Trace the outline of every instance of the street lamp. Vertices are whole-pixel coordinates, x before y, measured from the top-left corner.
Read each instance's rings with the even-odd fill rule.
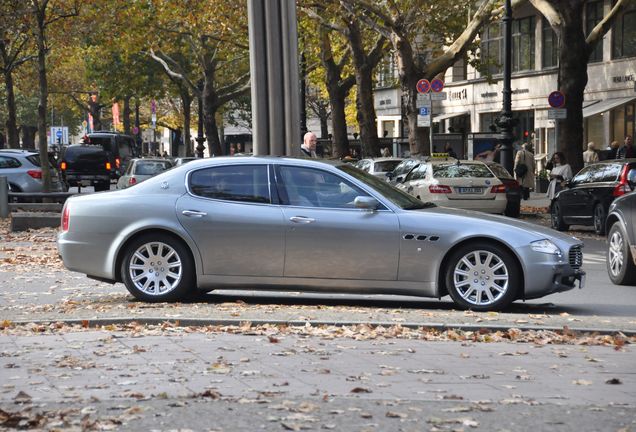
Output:
[[[502,141],[502,146],[500,152],[500,161],[503,166],[509,173],[513,173],[513,161],[512,146],[513,138],[512,129],[515,123],[512,115],[511,102],[511,97],[512,93],[511,86],[511,68],[512,46],[512,11],[511,0],[505,0],[505,12],[503,20],[504,40],[503,95],[503,109],[496,124],[501,128]]]
[[[198,84],[199,91],[198,98],[198,128],[196,141],[197,143],[196,150],[198,158],[204,158],[204,153],[205,147],[203,144],[205,141],[203,130],[203,92],[204,84],[202,79]]]

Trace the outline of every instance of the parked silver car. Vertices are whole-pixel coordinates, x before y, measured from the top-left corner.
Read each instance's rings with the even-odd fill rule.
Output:
[[[159,158],[141,158],[137,159],[131,159],[125,172],[118,180],[116,187],[118,189],[124,189],[144,181],[173,167],[173,163],[167,159]]]
[[[11,149],[0,149],[0,176],[6,176],[9,186],[10,192],[43,192],[42,172],[39,152],[33,150]],[[56,192],[63,192],[67,190],[66,186],[60,179],[59,174],[53,163],[49,162],[49,166],[51,173],[51,191]]]
[[[58,248],[66,268],[103,281],[122,282],[136,298],[150,302],[179,300],[195,289],[210,291],[217,288],[328,291],[402,294],[442,298],[448,293],[459,307],[480,310],[502,309],[515,300],[535,298],[583,285],[582,241],[550,229],[503,217],[439,207],[421,201],[391,186],[385,181],[345,163],[274,157],[219,157],[194,161],[163,173],[129,189],[69,198],[64,206]]]

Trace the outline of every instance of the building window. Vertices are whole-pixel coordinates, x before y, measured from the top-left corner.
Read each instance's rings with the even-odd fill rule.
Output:
[[[548,68],[557,67],[559,58],[559,45],[557,36],[547,20],[543,17],[542,24],[542,68]]]
[[[397,75],[395,58],[391,53],[382,60],[378,68],[377,76],[377,80],[376,84],[378,88],[388,88],[397,85]]]
[[[636,56],[636,11],[630,11],[617,19],[613,31],[613,58],[630,57]]]
[[[514,20],[512,24],[512,72],[533,70],[535,65],[535,17],[531,16],[522,19]]]
[[[597,24],[603,19],[604,11],[603,0],[586,3],[586,35],[589,35]],[[589,59],[589,63],[600,62],[603,60],[603,44],[602,39],[597,42],[595,49],[592,52]]]
[[[512,72],[533,70],[535,66],[535,16],[514,20],[512,23]],[[481,49],[482,61],[484,64],[483,70],[487,73],[496,74],[502,73],[503,61],[503,27],[500,23],[487,26],[482,36]]]
[[[481,47],[481,57],[484,64],[484,73],[494,74],[502,73],[502,45],[503,41],[502,34],[502,28],[500,24],[493,24],[486,27],[482,36]]]

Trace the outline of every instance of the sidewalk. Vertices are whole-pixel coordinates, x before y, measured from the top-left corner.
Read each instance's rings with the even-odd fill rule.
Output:
[[[521,214],[536,214],[549,216],[550,201],[547,197],[545,193],[531,192],[529,200],[521,200]]]
[[[631,430],[634,426],[633,410],[636,405],[636,375],[632,372],[636,359],[632,346],[621,347],[511,343],[436,342],[393,338],[354,339],[343,335],[304,336],[280,334],[227,334],[202,329],[189,333],[177,328],[122,331],[88,331],[26,336],[19,333],[0,335],[0,427],[4,417],[22,415],[40,422],[38,427],[47,428],[62,420],[68,424],[94,425],[94,430],[108,430],[107,425],[118,425],[118,430],[166,430],[184,426],[196,430],[445,430],[467,430],[481,426],[478,430]]]

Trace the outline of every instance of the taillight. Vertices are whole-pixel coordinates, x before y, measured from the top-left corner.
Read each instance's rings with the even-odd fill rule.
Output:
[[[630,192],[632,192],[627,180],[627,176],[629,169],[629,165],[624,165],[619,178],[619,183],[614,189],[612,193],[612,197],[618,197]]]
[[[28,170],[27,173],[30,176],[35,179],[42,179],[42,171],[40,170]]]
[[[502,184],[500,185],[496,185],[491,188],[491,193],[505,193],[506,191],[506,186]]]
[[[137,183],[137,182],[136,178],[132,177],[130,177],[128,182],[129,186],[131,186]]]
[[[110,162],[107,162],[105,163],[106,169],[110,171],[112,167]]]
[[[452,193],[452,189],[448,186],[444,185],[430,185],[429,187],[429,191],[430,193],[439,194],[448,194]]]
[[[63,160],[60,164],[60,168],[63,172],[64,171],[67,169],[67,163],[64,161]]]
[[[69,207],[67,204],[64,208],[62,215],[61,222],[61,230],[64,232],[68,231],[69,227],[70,215]]]
[[[121,164],[121,162],[119,158],[115,158],[115,165],[117,169],[119,169]]]

